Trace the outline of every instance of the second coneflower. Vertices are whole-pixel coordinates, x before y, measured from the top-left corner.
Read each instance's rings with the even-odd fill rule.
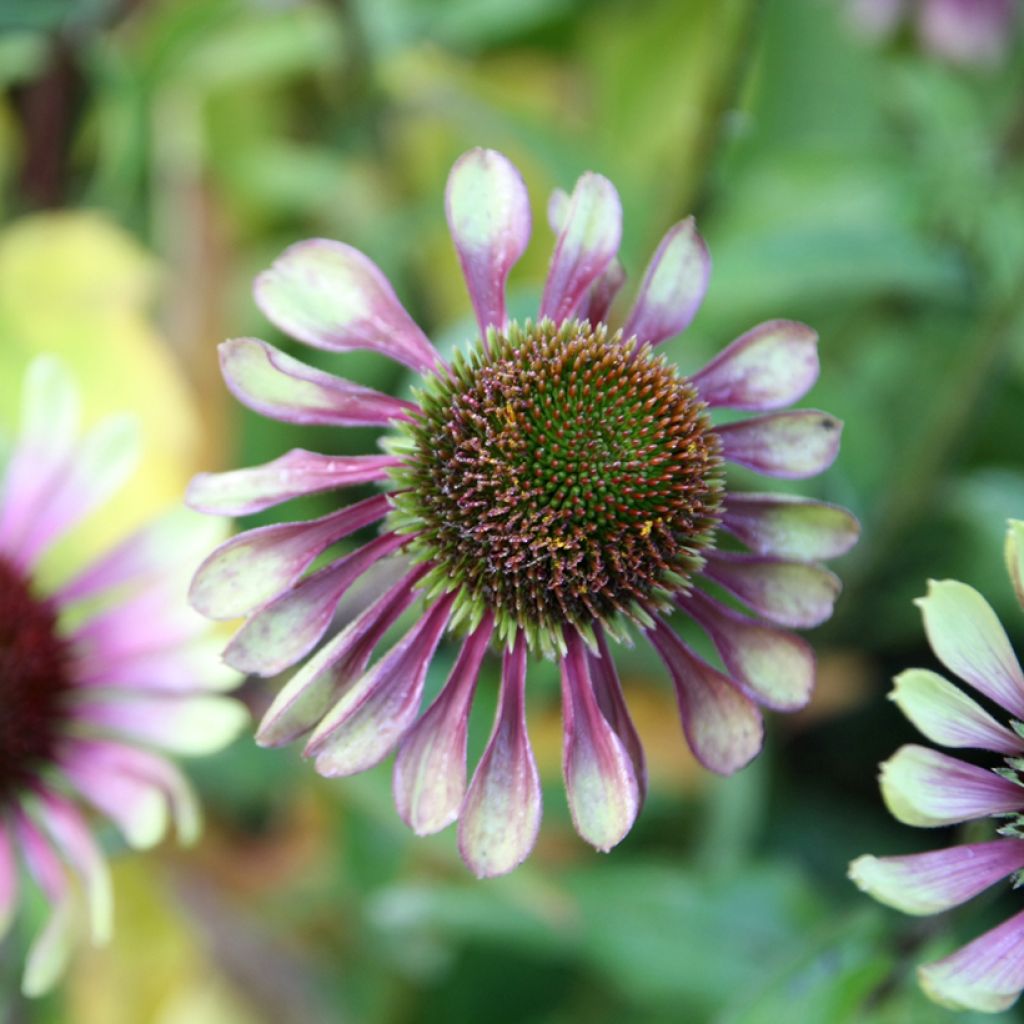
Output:
[[[393,790],[401,817],[419,834],[436,832],[458,818],[460,852],[477,875],[503,874],[525,859],[535,841],[541,813],[540,784],[526,729],[527,652],[555,656],[561,668],[564,724],[563,768],[572,818],[580,835],[599,849],[610,849],[628,833],[644,796],[646,766],[608,646],[634,629],[645,633],[669,669],[690,747],[707,768],[729,774],[751,761],[763,742],[760,706],[789,711],[807,703],[815,679],[812,652],[786,628],[815,626],[829,616],[840,584],[818,561],[844,553],[857,537],[857,522],[842,508],[793,496],[726,492],[724,462],[783,478],[807,478],[830,466],[838,450],[840,423],[818,410],[775,411],[801,398],[817,378],[816,335],[802,324],[777,320],[754,327],[689,379],[654,350],[689,325],[706,291],[711,262],[691,218],[672,226],[656,251],[621,330],[607,326],[608,309],[625,276],[617,258],[622,210],[614,186],[599,174],[584,174],[571,196],[556,192],[548,211],[558,237],[536,323],[508,320],[504,282],[528,243],[531,219],[526,189],[515,167],[498,152],[474,149],[455,163],[446,192],[448,221],[479,325],[478,340],[447,364],[403,309],[383,274],[366,256],[342,243],[316,239],[293,246],[256,282],[256,302],[278,327],[307,344],[337,352],[368,347],[422,375],[411,403],[313,369],[258,339],[234,339],[221,346],[222,369],[230,390],[251,409],[290,423],[383,427],[385,454],[338,458],[295,449],[265,466],[196,478],[189,501],[206,512],[243,516],[303,495],[376,480],[385,492],[317,519],[249,530],[213,552],[194,580],[191,599],[210,617],[248,619],[226,651],[227,662],[244,671],[270,676],[302,660],[321,643],[344,591],[381,558],[405,559],[398,581],[310,657],[278,695],[259,727],[259,742],[276,746],[303,737],[320,773],[336,777],[366,770],[397,748]],[[466,725],[481,663],[492,641],[504,650],[494,731],[467,788]],[[420,716],[424,679],[445,630],[463,637],[454,669],[434,703]],[[682,641],[667,620],[676,611],[701,626],[718,650],[722,666],[714,667]],[[379,537],[313,573],[308,569],[334,542],[379,521]],[[374,648],[415,601],[423,612],[404,636],[371,666]],[[761,414],[716,427],[710,414],[718,406]],[[723,532],[738,542],[716,551]]]

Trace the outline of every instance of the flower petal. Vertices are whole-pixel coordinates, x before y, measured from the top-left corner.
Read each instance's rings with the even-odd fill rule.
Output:
[[[525,859],[535,844],[542,814],[542,799],[539,777],[527,730],[525,707],[526,645],[524,633],[519,630],[512,648],[504,653],[500,697],[494,725],[488,744],[474,774],[459,815],[458,844],[462,859],[478,877],[492,877],[509,872]]]
[[[726,676],[709,665],[688,648],[664,621],[656,619],[655,626],[646,632],[672,676],[685,735],[693,753],[704,766],[720,774],[732,774],[750,762],[760,751],[763,740],[763,723],[757,706]]]
[[[563,754],[563,773],[572,820],[579,836],[605,853],[621,841],[632,827],[640,806],[640,791],[628,752],[599,708],[590,676],[587,656],[583,641],[574,628],[564,630],[567,653],[561,660],[562,700],[564,731]]]
[[[975,1010],[988,1013],[1000,1012],[1009,1008],[1016,1002],[1024,985],[1024,910],[942,960],[918,968],[918,976],[922,988],[931,999],[945,1007],[956,1010]]]
[[[623,339],[634,337],[653,346],[682,332],[691,323],[703,300],[710,279],[711,261],[706,245],[696,229],[692,215],[671,227],[660,243],[645,272],[634,306],[623,328]]]
[[[378,495],[367,499],[319,519],[257,528],[238,535],[214,551],[200,566],[190,588],[189,599],[194,607],[208,617],[216,619],[229,619],[249,614],[287,590],[325,549],[337,541],[361,528],[382,518],[390,508],[387,495]]]
[[[702,626],[714,643],[731,678],[737,681],[747,695],[760,703],[776,710],[791,711],[804,707],[810,699],[815,681],[815,662],[812,649],[804,640],[790,633],[761,624],[723,606],[697,589],[685,594],[677,594],[675,600],[679,607]]]
[[[621,202],[613,184],[600,175],[588,171],[580,177],[573,191],[563,228],[557,240],[540,307],[539,317],[552,319],[557,325],[572,317],[590,285],[602,274],[615,257],[621,240],[622,222]]]
[[[18,867],[12,843],[6,822],[0,817],[0,940],[4,937],[12,920],[17,906],[18,892]]]
[[[704,552],[706,561],[704,575],[719,584],[760,615],[780,625],[792,628],[813,628],[831,617],[834,604],[841,590],[841,582],[837,576],[820,565],[740,553],[713,550]]]
[[[276,746],[285,744],[313,729],[339,697],[363,672],[381,638],[413,601],[415,583],[427,572],[427,566],[419,566],[380,597],[314,655],[287,683],[278,694],[265,714],[257,732],[256,739],[261,746]]]
[[[800,479],[816,475],[829,467],[838,455],[842,423],[829,414],[814,410],[798,410],[790,412],[777,413],[716,427],[716,432],[722,441],[724,458],[764,474],[787,479]]]
[[[588,657],[591,677],[600,709],[624,746],[632,761],[634,774],[639,788],[639,801],[642,806],[647,790],[647,773],[646,760],[641,742],[626,705],[615,664],[602,628],[596,623],[594,630],[598,645],[598,656],[588,651]]]
[[[1018,520],[1009,520],[1004,552],[1007,568],[1016,593],[1019,604],[1024,608],[1024,521]]]
[[[708,406],[755,410],[767,410],[785,407],[800,399],[817,380],[819,369],[816,332],[802,323],[783,320],[773,320],[758,325],[735,340],[690,379]]]
[[[938,658],[949,670],[1019,719],[1024,719],[1024,677],[1005,632],[996,615],[984,597],[970,586],[954,580],[929,581],[927,596],[914,602],[921,608],[930,645]]]
[[[722,518],[723,527],[758,554],[811,561],[841,556],[854,545],[859,537],[860,527],[855,517],[843,507],[785,494],[729,493]]]
[[[252,615],[224,651],[224,661],[240,671],[266,676],[274,675],[301,659],[315,646],[329,627],[341,597],[369,568],[407,541],[407,537],[388,532],[358,550],[304,579]]]
[[[894,679],[895,685],[890,697],[921,733],[929,739],[946,747],[986,749],[1009,755],[1019,755],[1024,749],[1024,740],[999,723],[959,688],[937,674],[928,670],[912,669],[903,672]]]
[[[367,672],[347,689],[313,732],[303,754],[316,757],[316,772],[328,777],[352,775],[372,767],[390,752],[406,734],[419,713],[424,682],[438,643],[450,617],[455,594],[451,592],[437,600],[414,627]]]
[[[404,417],[414,405],[309,366],[263,341],[251,338],[237,338],[222,342],[218,349],[223,377],[228,388],[242,404],[262,415],[281,421],[306,425],[351,426],[386,426],[394,419]]]
[[[338,352],[367,348],[378,352],[421,372],[431,371],[437,359],[437,352],[400,303],[385,275],[369,258],[348,245],[331,240],[315,239],[291,245],[255,282],[254,294],[258,307],[280,330],[312,346]]]
[[[447,682],[435,700],[402,741],[394,766],[393,789],[397,809],[403,821],[419,835],[435,834],[456,819],[466,791],[466,752],[468,717],[480,667],[493,631],[493,614],[488,610],[478,627],[465,641]]]
[[[445,204],[448,223],[466,281],[482,337],[486,338],[488,326],[502,331],[507,325],[505,289],[509,271],[525,251],[531,232],[531,215],[527,190],[520,173],[508,159],[494,150],[476,148],[459,157],[451,170],[446,189]]]
[[[300,496],[335,490],[359,484],[387,479],[389,469],[402,464],[395,456],[382,455],[342,457],[294,449],[277,459],[260,466],[219,473],[200,473],[189,483],[186,499],[190,507],[211,515],[236,516],[249,515]]]
[[[960,823],[984,816],[1021,810],[1024,806],[1024,788],[987,770],[971,765],[929,748],[909,744],[903,746],[887,761],[880,766],[880,783],[884,800],[893,816],[905,824],[921,827],[930,827]]]
[[[851,863],[848,875],[860,889],[885,904],[908,914],[927,915],[942,912],[965,902],[1006,876],[1024,867],[1024,843],[1017,839],[1002,839],[906,856],[887,857],[861,856]]]

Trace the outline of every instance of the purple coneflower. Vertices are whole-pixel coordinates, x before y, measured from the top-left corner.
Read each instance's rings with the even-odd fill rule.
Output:
[[[236,682],[237,674],[217,665],[207,623],[184,604],[188,577],[211,538],[207,524],[185,511],[133,536],[55,590],[40,584],[39,569],[52,545],[103,502],[131,472],[137,446],[133,423],[121,416],[103,422],[81,440],[77,435],[78,395],[60,363],[43,356],[27,370],[21,434],[0,477],[0,871],[0,936],[9,928],[19,902],[20,861],[50,904],[49,920],[28,951],[22,989],[31,996],[47,990],[59,976],[83,922],[95,943],[105,941],[112,927],[112,899],[107,863],[92,833],[84,803],[115,824],[131,847],[149,847],[160,840],[172,820],[182,841],[194,839],[199,823],[197,803],[186,779],[159,751],[196,755],[220,748],[243,726],[247,715],[239,703],[211,692]]]
[[[861,856],[850,865],[850,876],[860,888],[882,902],[910,914],[934,914],[959,905],[1008,875],[1019,886],[1024,868],[1024,675],[995,613],[979,593],[963,583],[950,580],[930,583],[928,595],[919,601],[931,648],[949,671],[1007,713],[1009,728],[998,721],[963,691],[933,671],[910,669],[896,678],[892,699],[927,738],[946,747],[992,751],[1003,763],[989,770],[922,746],[906,745],[880,767],[882,794],[892,814],[903,823],[921,827],[949,826],[988,816],[1005,821],[996,831],[1002,838],[907,856],[887,857]],[[1014,1004],[1024,986],[1024,912],[1020,912],[946,958],[919,968],[920,984],[932,999],[950,1008],[997,1012]],[[1019,602],[1024,606],[1024,521],[1011,521],[1006,544],[1007,564]]]
[[[191,589],[195,606],[212,617],[248,619],[225,653],[228,663],[244,671],[272,675],[304,658],[323,638],[341,594],[377,560],[398,554],[408,567],[396,583],[305,662],[273,702],[258,730],[258,742],[276,746],[306,736],[305,751],[327,777],[360,773],[397,748],[393,790],[401,817],[419,834],[435,833],[458,818],[460,852],[478,876],[501,874],[524,860],[534,843],[541,815],[541,789],[525,723],[527,652],[555,657],[561,669],[564,723],[564,774],[573,821],[582,838],[606,851],[628,833],[644,795],[645,763],[608,646],[636,629],[648,636],[673,676],[686,737],[698,759],[715,772],[733,773],[756,755],[762,743],[761,705],[790,711],[808,701],[815,672],[810,647],[780,627],[811,627],[829,617],[840,584],[818,561],[845,552],[856,539],[857,522],[842,508],[787,495],[725,493],[723,459],[785,479],[816,475],[834,461],[841,424],[819,411],[775,412],[803,395],[817,377],[816,335],[804,325],[778,320],[755,327],[688,379],[654,350],[689,325],[707,289],[710,258],[690,218],[669,229],[646,271],[630,313],[619,330],[607,326],[608,309],[625,276],[618,261],[622,209],[613,185],[597,173],[583,174],[571,196],[557,191],[548,210],[558,238],[536,322],[513,322],[506,316],[505,280],[530,238],[530,208],[523,180],[504,155],[478,148],[457,160],[446,188],[447,217],[479,326],[479,339],[447,364],[404,310],[381,272],[366,256],[342,243],[318,239],[294,245],[255,283],[256,300],[272,323],[307,344],[337,352],[367,347],[397,360],[421,375],[414,403],[393,398],[309,367],[260,340],[236,338],[221,346],[222,369],[230,390],[250,408],[288,422],[378,426],[389,431],[383,454],[342,458],[296,450],[254,469],[198,477],[189,492],[193,507],[239,516],[303,495],[376,480],[388,490],[317,520],[252,529],[222,546],[202,566]],[[465,731],[481,662],[492,640],[504,651],[498,709],[490,739],[467,789]],[[424,677],[445,630],[464,638],[451,676],[427,711],[419,716]],[[701,626],[718,649],[725,671],[696,654],[668,624],[674,610]],[[329,545],[378,520],[384,527],[372,542],[308,575],[306,571]],[[424,607],[411,629],[370,668],[373,647],[416,600]],[[767,413],[716,428],[708,412],[715,406]],[[739,543],[714,550],[723,531]],[[752,608],[754,618],[735,610],[731,598]]]

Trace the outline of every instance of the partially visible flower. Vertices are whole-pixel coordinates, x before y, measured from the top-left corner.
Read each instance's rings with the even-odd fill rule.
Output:
[[[882,38],[893,34],[904,19],[912,19],[920,45],[930,53],[953,64],[964,65],[991,65],[1002,60],[1010,47],[1016,28],[1018,0],[847,0],[850,16],[856,26],[866,34],[876,38]]]
[[[41,581],[40,568],[52,546],[111,495],[133,468],[137,446],[133,421],[118,416],[78,438],[78,394],[60,362],[44,356],[32,362],[26,376],[21,430],[0,479],[0,933],[5,933],[17,909],[21,862],[50,905],[49,920],[28,951],[22,986],[27,995],[42,993],[57,980],[84,923],[94,943],[108,939],[112,923],[112,897],[106,859],[93,836],[86,805],[113,822],[131,847],[150,847],[161,839],[172,820],[182,841],[192,841],[199,827],[198,807],[188,782],[161,751],[194,755],[220,749],[246,722],[243,706],[214,692],[232,685],[239,676],[218,664],[207,624],[184,603],[188,576],[211,537],[206,524],[185,510],[135,535],[53,590]]]
[[[698,760],[716,772],[733,773],[755,757],[762,743],[761,705],[789,711],[808,702],[815,677],[810,646],[780,627],[814,627],[830,616],[840,582],[818,562],[846,551],[857,537],[857,522],[842,508],[787,495],[725,493],[723,459],[778,478],[807,478],[830,466],[838,450],[840,423],[818,410],[776,411],[802,397],[818,377],[816,334],[801,324],[774,320],[750,330],[689,379],[653,350],[688,326],[703,299],[711,270],[707,251],[690,217],[671,227],[652,258],[622,329],[608,327],[608,310],[625,277],[617,258],[622,209],[614,186],[599,174],[583,174],[571,196],[557,191],[548,209],[557,239],[537,323],[507,318],[504,284],[530,237],[530,204],[519,171],[498,152],[475,149],[457,160],[447,184],[446,214],[480,329],[477,341],[447,364],[402,307],[382,273],[366,256],[339,242],[316,240],[294,245],[256,283],[256,301],[277,326],[308,344],[340,353],[362,347],[388,355],[421,375],[414,402],[393,398],[312,368],[259,340],[242,338],[221,345],[222,368],[228,386],[243,404],[289,422],[387,427],[386,454],[343,458],[295,450],[262,467],[196,478],[189,493],[192,506],[215,514],[246,515],[302,495],[376,480],[389,490],[313,521],[282,524],[243,532],[209,557],[191,587],[195,606],[215,618],[248,618],[224,655],[240,670],[272,676],[303,659],[321,643],[342,594],[373,564],[388,556],[406,566],[397,583],[313,655],[280,692],[258,728],[258,742],[273,746],[308,736],[305,752],[324,776],[349,775],[371,767],[397,747],[393,789],[400,815],[418,834],[434,833],[458,819],[461,856],[481,876],[507,872],[528,856],[542,814],[540,787],[526,727],[526,652],[554,656],[561,669],[564,730],[563,770],[573,822],[583,839],[606,851],[629,832],[646,790],[644,759],[608,646],[634,628],[648,635],[675,683],[685,733]],[[505,651],[494,731],[467,789],[466,723],[481,662],[493,638]],[[419,712],[427,669],[445,629],[465,635],[445,688],[421,718]],[[724,672],[687,647],[667,621],[674,609],[706,631],[721,656]],[[354,552],[307,575],[315,559],[342,538],[383,519],[383,533]],[[375,646],[418,597],[425,610],[404,637],[368,669]],[[711,406],[766,413],[714,427]],[[723,593],[754,610],[754,618],[737,611]],[[724,533],[736,542],[715,551]]]
[[[910,914],[934,914],[958,905],[1010,875],[1016,887],[1024,878],[1024,675],[995,613],[979,592],[960,581],[930,582],[928,596],[919,600],[930,645],[941,662],[956,676],[1007,713],[1010,727],[999,722],[962,690],[933,671],[910,669],[896,678],[892,699],[927,738],[946,747],[980,749],[997,755],[1003,763],[988,770],[920,745],[906,745],[880,767],[882,794],[892,814],[903,823],[921,827],[948,826],[988,816],[1005,822],[995,830],[1001,838],[914,855],[891,857],[861,856],[850,865],[850,876],[859,887],[882,902]],[[949,956],[918,969],[921,986],[932,999],[950,1008],[995,1012],[1011,1007],[1024,987],[1024,915],[1022,911]],[[1007,565],[1019,601],[1024,608],[1024,522],[1011,520],[1005,550]]]

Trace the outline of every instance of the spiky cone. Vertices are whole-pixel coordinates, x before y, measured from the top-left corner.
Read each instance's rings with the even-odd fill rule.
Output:
[[[755,326],[688,379],[656,352],[657,345],[685,329],[701,304],[710,273],[709,255],[690,218],[669,229],[648,267],[621,329],[608,325],[608,310],[625,277],[618,260],[622,211],[614,186],[599,174],[583,174],[571,195],[556,192],[548,211],[557,239],[537,319],[518,324],[506,316],[505,281],[531,235],[529,201],[517,169],[500,153],[477,149],[457,160],[447,185],[446,214],[479,326],[478,339],[446,363],[404,310],[383,275],[367,257],[343,243],[315,240],[291,246],[255,283],[256,302],[276,326],[305,343],[335,352],[368,347],[421,375],[412,402],[391,397],[312,368],[257,339],[235,339],[220,348],[227,387],[249,408],[288,422],[381,427],[383,455],[336,457],[295,450],[264,466],[196,478],[188,499],[198,510],[243,516],[303,495],[375,480],[385,492],[314,521],[274,525],[244,532],[209,556],[192,585],[194,605],[213,618],[247,618],[224,656],[236,669],[268,675],[305,661],[273,701],[257,732],[258,742],[273,746],[301,739],[320,773],[331,776],[361,772],[395,750],[394,793],[400,815],[418,834],[434,833],[458,819],[458,846],[468,866],[481,877],[510,871],[528,855],[540,826],[541,792],[526,725],[527,654],[556,658],[562,675],[565,783],[573,822],[581,836],[602,851],[615,846],[631,829],[647,785],[643,752],[629,715],[609,645],[634,631],[649,636],[673,678],[686,736],[696,756],[713,771],[733,773],[757,754],[763,737],[759,704],[789,711],[808,701],[815,672],[810,648],[786,629],[816,626],[830,615],[840,583],[819,561],[846,552],[857,536],[857,522],[842,508],[793,496],[727,492],[725,462],[784,478],[812,477],[834,461],[840,423],[818,410],[777,411],[802,397],[818,377],[816,335],[804,325],[780,320]],[[466,785],[466,724],[483,658],[490,645],[504,649],[497,714],[487,748]],[[324,644],[338,599],[367,568],[387,557],[404,567],[393,586]],[[424,677],[444,631],[461,639],[457,662],[435,701],[420,715]],[[667,621],[678,612],[698,623],[714,641],[724,667],[713,667],[682,642]],[[377,538],[310,574],[312,563],[333,544],[373,521],[383,523]],[[373,650],[386,631],[415,603],[420,616],[397,644],[370,667]],[[753,411],[755,416],[715,427],[716,407]]]

